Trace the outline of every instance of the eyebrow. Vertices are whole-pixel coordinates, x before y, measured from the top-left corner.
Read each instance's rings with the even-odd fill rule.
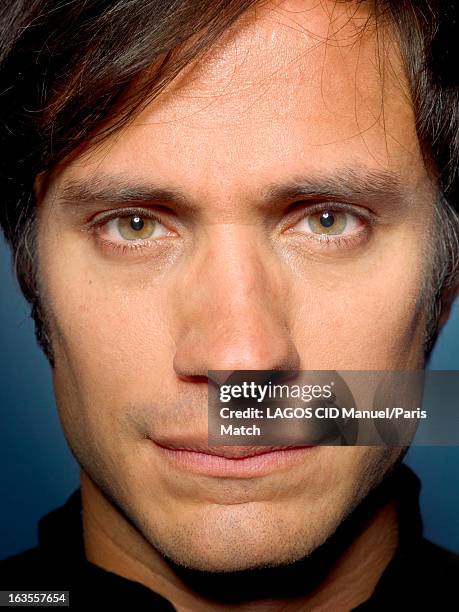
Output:
[[[253,199],[262,207],[276,207],[283,201],[298,199],[327,198],[335,200],[345,200],[357,203],[370,202],[381,202],[390,208],[400,206],[407,198],[407,189],[398,174],[389,170],[376,170],[360,167],[347,167],[326,174],[322,173],[306,176],[297,176],[286,182],[269,184]],[[56,198],[57,204],[78,206],[93,205],[138,205],[150,203],[172,204],[183,212],[195,212],[200,206],[180,188],[171,188],[166,185],[157,185],[132,179],[123,175],[98,174],[85,179],[69,179],[58,191]]]
[[[400,206],[408,197],[408,191],[402,182],[401,177],[393,171],[383,169],[379,170],[347,167],[328,174],[320,174],[308,177],[299,177],[285,185],[273,184],[268,186],[265,191],[264,199],[268,201],[290,200],[296,197],[342,199],[357,203],[370,202],[382,202],[386,205]]]
[[[189,204],[188,200],[183,191],[143,182],[137,182],[122,175],[98,174],[85,179],[69,179],[58,192],[56,202],[60,204],[110,204],[114,205],[146,202],[160,200],[168,202],[173,201],[181,202],[185,205]]]

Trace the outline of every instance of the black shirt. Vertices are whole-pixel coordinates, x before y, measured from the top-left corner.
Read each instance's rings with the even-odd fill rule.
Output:
[[[76,489],[68,499],[65,504],[42,517],[38,526],[38,546],[8,558],[0,562],[0,590],[22,590],[26,591],[69,590],[70,608],[85,610],[91,608],[108,610],[114,607],[139,611],[146,610],[175,610],[174,606],[166,599],[141,584],[105,570],[87,560],[84,551],[81,514],[81,500],[80,489]],[[357,612],[407,610],[459,610],[459,598],[457,594],[457,585],[459,581],[459,556],[426,540],[422,534],[422,524],[419,511],[420,480],[406,465],[402,464],[386,479],[384,486],[396,500],[399,523],[399,540],[397,549],[369,600],[355,608]]]

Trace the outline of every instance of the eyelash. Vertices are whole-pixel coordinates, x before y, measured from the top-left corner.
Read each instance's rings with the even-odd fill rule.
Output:
[[[303,212],[295,221],[294,225],[286,228],[287,232],[291,229],[294,234],[293,227],[303,219],[309,216],[323,212],[342,212],[351,214],[365,224],[364,229],[345,236],[325,234],[315,236],[313,233],[295,232],[303,238],[320,244],[321,248],[352,248],[361,238],[361,234],[370,229],[375,222],[374,215],[369,212],[365,214],[357,212],[353,206],[342,203],[334,202],[332,203],[306,204]],[[87,231],[98,234],[97,239],[104,247],[122,255],[127,255],[150,248],[158,243],[159,238],[152,239],[146,239],[141,242],[116,242],[101,237],[99,231],[110,220],[137,215],[155,220],[162,225],[165,225],[159,216],[140,208],[132,208],[119,211],[112,211],[104,215],[84,228]]]

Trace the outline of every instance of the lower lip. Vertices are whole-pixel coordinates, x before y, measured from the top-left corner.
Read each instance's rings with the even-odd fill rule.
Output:
[[[154,444],[155,447],[166,460],[175,466],[185,471],[214,477],[235,478],[245,478],[258,477],[287,469],[305,460],[316,447],[300,447],[274,450],[247,457],[230,458],[194,451],[167,448]]]

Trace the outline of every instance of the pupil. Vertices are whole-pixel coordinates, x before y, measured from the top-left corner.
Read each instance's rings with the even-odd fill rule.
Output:
[[[131,219],[130,224],[132,229],[137,231],[141,230],[144,226],[144,222],[142,218],[138,216],[135,216]]]
[[[323,212],[320,216],[320,221],[321,225],[327,228],[331,227],[334,223],[335,222],[334,215],[331,213],[327,212]]]

